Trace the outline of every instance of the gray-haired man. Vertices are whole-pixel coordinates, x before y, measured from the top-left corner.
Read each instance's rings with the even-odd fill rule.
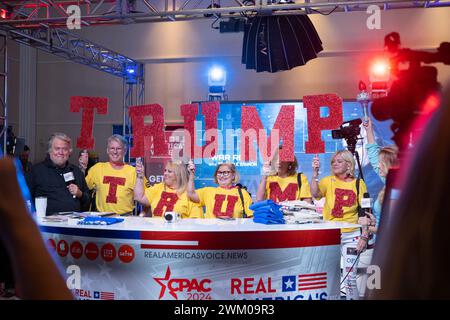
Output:
[[[31,170],[27,175],[27,183],[33,199],[37,197],[47,197],[47,205],[46,214],[49,215],[60,212],[75,211],[84,211],[88,209],[90,201],[89,191],[87,187],[84,175],[78,167],[67,162],[72,152],[71,139],[65,133],[53,133],[48,142],[48,154],[44,161],[33,166]]]

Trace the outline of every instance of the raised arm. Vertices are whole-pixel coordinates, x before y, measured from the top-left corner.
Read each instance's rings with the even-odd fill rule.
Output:
[[[368,158],[371,165],[374,170],[384,183],[385,177],[380,176],[380,165],[379,156],[381,148],[375,141],[374,133],[371,119],[369,118],[368,117],[368,121],[364,122],[363,120],[363,125],[366,131],[367,135],[367,142],[366,146]]]
[[[323,195],[321,193],[318,185],[319,181],[318,176],[319,176],[320,162],[318,157],[317,154],[314,158],[312,163],[313,173],[311,181],[311,193],[314,198],[318,199],[322,198]]]
[[[259,185],[257,191],[256,197],[256,201],[261,201],[266,199],[266,186],[267,178],[269,175],[271,170],[271,166],[270,161],[265,161],[262,170],[262,177]]]
[[[137,158],[136,161],[136,182],[134,188],[134,200],[146,206],[149,206],[150,204],[145,194],[144,178],[145,176],[145,169],[143,164],[141,158]]]
[[[367,135],[367,140],[369,144],[371,144],[375,143],[375,138],[372,123],[372,121],[370,117],[367,117],[367,119],[363,119],[363,127],[365,128]]]
[[[86,171],[88,163],[88,154],[87,150],[83,150],[79,158],[79,167],[83,174],[86,174]]]
[[[195,179],[195,164],[192,162],[194,161],[189,161],[188,168],[189,173],[189,177],[187,189],[187,195],[190,200],[196,203],[199,203],[200,201],[199,197],[195,190],[194,177]]]

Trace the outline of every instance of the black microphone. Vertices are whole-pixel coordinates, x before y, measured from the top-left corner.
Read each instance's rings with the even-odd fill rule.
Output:
[[[367,192],[363,194],[363,197],[361,202],[361,206],[362,212],[360,215],[361,216],[366,216],[366,212],[372,213],[372,198],[371,198],[369,193]]]
[[[64,180],[66,184],[66,187],[75,182],[75,179],[73,171],[70,171],[63,174],[63,176]],[[76,195],[73,195],[73,198],[76,198]]]

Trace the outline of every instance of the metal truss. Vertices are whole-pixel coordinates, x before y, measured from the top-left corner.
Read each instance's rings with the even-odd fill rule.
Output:
[[[143,65],[131,58],[125,56],[89,41],[81,38],[67,29],[66,22],[62,23],[44,23],[42,22],[29,24],[28,21],[35,19],[51,19],[64,16],[66,21],[69,15],[65,13],[68,6],[73,5],[79,5],[83,8],[87,8],[92,5],[94,1],[83,0],[77,1],[30,0],[26,1],[2,1],[0,4],[0,30],[6,31],[10,38],[20,43],[28,45],[72,61],[77,62],[122,78],[126,75],[126,67],[132,65],[137,65],[137,70],[143,69]],[[108,3],[114,3],[114,0],[107,1],[95,1],[99,4]],[[21,21],[19,24],[13,22],[16,20]],[[137,72],[138,77],[143,72]]]
[[[419,1],[409,0],[302,0],[291,1],[281,0],[22,0],[6,0],[0,2],[0,30],[6,31],[12,40],[29,45],[71,61],[77,62],[120,77],[124,79],[124,128],[130,125],[126,116],[128,107],[136,103],[144,103],[144,66],[139,62],[79,37],[69,32],[67,22],[74,18],[71,6],[77,6],[80,12],[80,27],[103,25],[109,25],[202,19],[212,19],[216,21],[232,17],[244,19],[259,14],[272,15],[301,14],[328,14],[335,12],[365,11],[369,5],[377,5],[384,10],[414,8],[450,7],[450,0]],[[126,78],[126,69],[131,64],[137,66],[136,83],[131,85]]]
[[[50,23],[27,24],[25,28],[13,23],[0,25],[0,29],[14,41],[25,44],[68,60],[82,64],[90,67],[122,78],[124,83],[124,120],[123,125],[124,129],[129,123],[128,115],[128,106],[135,104],[143,104],[145,83],[144,74],[144,65],[140,62],[87,40],[83,39],[77,35],[68,31],[65,24],[61,25]],[[64,5],[79,4],[86,4],[90,1],[52,1],[3,1],[0,5],[0,22],[10,19],[26,20],[36,15],[41,18],[43,8],[46,12],[46,17],[50,17],[54,10],[58,9],[59,14],[63,14],[65,9]],[[0,99],[1,104],[4,108],[3,114],[0,118],[6,127],[8,119],[6,104],[6,96],[7,90],[5,81],[5,99]],[[6,36],[2,35],[4,39],[4,47],[0,42],[0,51],[4,48],[6,57]],[[6,77],[7,62],[5,63],[4,72],[0,72],[0,76]],[[134,70],[133,74],[127,73],[128,68]],[[6,139],[6,133],[2,136]],[[135,90],[136,94],[132,95]]]
[[[81,9],[81,26],[154,22],[199,19],[209,18],[216,19],[231,17],[244,17],[256,14],[270,14],[274,15],[287,14],[308,14],[338,12],[365,11],[368,5],[374,4],[379,6],[384,10],[412,8],[450,7],[450,0],[419,1],[407,0],[357,0],[353,1],[337,0],[304,0],[300,1],[266,0],[26,0],[22,1],[7,0],[0,3],[0,27],[8,26],[18,28],[39,28],[44,24],[50,27],[65,27],[67,20],[70,16],[67,12],[68,7],[75,5]]]
[[[99,25],[124,24],[165,21],[204,19],[208,18],[217,20],[229,17],[243,18],[262,13],[275,15],[284,14],[294,14],[327,13],[339,11],[351,11],[366,10],[367,6],[371,4],[382,5],[383,9],[445,7],[450,6],[450,0],[423,1],[387,0],[383,1],[377,0],[336,1],[316,0],[292,1],[270,0],[119,0],[7,0],[0,3],[0,30],[6,30],[12,39],[48,52],[66,59],[74,61],[120,77],[124,77],[127,64],[136,64],[143,68],[138,62],[106,48],[81,38],[69,32],[67,28],[68,19],[71,19],[73,11],[68,10],[72,6],[77,6],[80,10],[80,27]]]
[[[131,158],[130,154],[131,146],[132,132],[133,132],[131,120],[129,116],[129,107],[137,105],[144,105],[145,101],[145,83],[144,81],[145,77],[143,73],[137,80],[137,82],[132,84],[128,83],[124,78],[123,85],[123,122],[122,135],[127,139],[128,143],[128,150],[126,157],[126,161],[129,162]],[[144,72],[144,70],[141,71]]]
[[[44,25],[40,28],[18,29],[12,27],[6,28],[0,25],[0,29],[6,29],[11,39],[23,44],[26,44],[39,49],[72,61],[87,65],[91,67],[120,77],[124,77],[127,66],[134,65],[138,65],[138,70],[144,67],[137,61],[89,41],[82,38],[63,29],[53,28]]]

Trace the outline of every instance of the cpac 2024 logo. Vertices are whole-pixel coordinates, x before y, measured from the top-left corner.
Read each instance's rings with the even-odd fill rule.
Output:
[[[170,267],[167,267],[165,277],[163,278],[153,278],[161,287],[159,299],[163,298],[166,292],[166,289],[171,296],[178,300],[178,296],[177,293],[190,293],[194,292],[199,293],[207,293],[211,291],[211,279],[202,279],[202,280],[182,278],[171,278],[171,272]]]

